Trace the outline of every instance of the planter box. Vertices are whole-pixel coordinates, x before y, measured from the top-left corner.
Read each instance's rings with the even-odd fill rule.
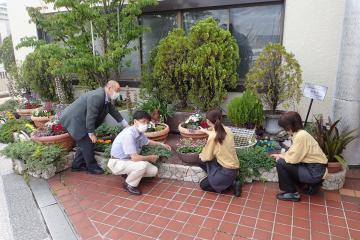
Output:
[[[31,116],[32,111],[36,110],[38,108],[34,108],[32,109],[17,109],[16,112],[21,116],[19,117],[26,118],[30,118]]]
[[[198,165],[201,161],[199,157],[199,154],[197,153],[182,153],[176,152],[181,160],[186,163],[193,165]]]
[[[56,167],[52,165],[51,164],[48,168],[42,171],[31,172],[31,171],[27,173],[30,175],[37,178],[49,179],[55,175],[56,171]],[[13,159],[13,165],[14,171],[18,174],[23,175],[25,170],[25,164],[23,160]]]
[[[188,112],[175,112],[174,115],[167,120],[167,123],[170,129],[170,132],[173,133],[179,133],[179,129],[178,128],[179,124],[183,122],[193,114],[194,113]]]
[[[50,119],[54,116],[46,117],[39,117],[31,116],[31,120],[34,122],[35,126],[39,129],[44,128],[45,124],[49,121],[50,121]]]
[[[169,126],[166,124],[162,124],[160,125],[165,125],[165,129],[161,130],[162,131],[150,132],[145,132],[144,135],[151,140],[156,141],[164,141],[168,136],[169,131]]]
[[[178,126],[179,131],[182,137],[196,139],[207,139],[208,137],[208,135],[207,134],[202,132],[199,130],[194,130],[185,128],[181,126],[182,124],[181,122]]]
[[[68,133],[64,133],[59,135],[53,136],[40,137],[32,136],[31,137],[32,140],[38,143],[49,145],[50,144],[57,144],[61,145],[66,149],[64,150],[70,151],[72,150],[74,145],[74,141]]]
[[[346,173],[346,169],[343,169],[342,171],[335,173],[328,173],[325,178],[322,185],[322,188],[326,190],[337,190],[343,187],[345,182]]]

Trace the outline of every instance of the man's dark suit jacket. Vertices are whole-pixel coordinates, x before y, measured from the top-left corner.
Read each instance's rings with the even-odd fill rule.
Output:
[[[116,121],[121,122],[123,119],[121,115],[113,105],[109,102],[105,103],[105,92],[104,88],[99,88],[89,92],[81,96],[75,101],[65,109],[60,119],[61,124],[62,124],[73,138],[75,141],[79,140],[90,133],[94,133],[96,128],[101,124],[108,113],[114,117]]]

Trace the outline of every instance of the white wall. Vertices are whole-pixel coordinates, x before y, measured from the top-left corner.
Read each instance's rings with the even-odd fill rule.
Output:
[[[310,115],[317,113],[321,113],[325,116],[331,116],[332,110],[332,104],[334,96],[334,91],[338,65],[342,30],[345,7],[345,0],[285,0],[285,14],[284,25],[283,44],[288,51],[294,53],[302,68],[304,81],[326,86],[329,88],[324,102],[314,101],[313,107]],[[303,98],[298,107],[298,110],[302,115],[304,119],[311,99]]]
[[[8,13],[10,24],[10,28],[12,33],[12,37],[14,48],[20,43],[20,39],[24,37],[29,37],[33,36],[37,37],[36,26],[34,23],[29,23],[30,19],[25,7],[38,7],[44,5],[41,0],[9,0],[8,3]],[[27,54],[33,51],[31,48],[22,48],[18,50],[14,49],[17,63],[21,63],[25,58]]]

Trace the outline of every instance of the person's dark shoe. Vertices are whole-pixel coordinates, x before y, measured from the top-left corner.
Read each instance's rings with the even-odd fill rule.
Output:
[[[102,168],[98,167],[90,169],[86,170],[91,174],[95,174],[99,175],[104,173],[104,170]]]
[[[141,191],[137,188],[130,185],[125,182],[124,181],[123,187],[125,191],[133,195],[141,195]]]
[[[80,167],[72,167],[71,170],[73,172],[87,171],[87,167],[86,166],[82,166]]]
[[[242,182],[239,180],[234,180],[233,185],[232,183],[233,191],[234,196],[239,197],[241,196],[242,190]]]
[[[278,200],[287,201],[291,201],[296,202],[300,201],[300,194],[298,193],[280,193],[282,194],[277,194],[277,196],[276,196]]]
[[[121,174],[120,176],[125,179],[126,179],[128,175],[126,174]]]
[[[317,194],[320,189],[322,185],[322,181],[321,183],[315,184],[310,184],[302,190],[303,193],[311,196]]]

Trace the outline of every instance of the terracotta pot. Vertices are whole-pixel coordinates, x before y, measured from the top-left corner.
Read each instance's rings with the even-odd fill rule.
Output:
[[[342,165],[338,162],[328,162],[327,169],[328,169],[328,173],[335,173],[339,172],[343,170]]]
[[[46,117],[39,117],[31,116],[31,119],[34,123],[36,127],[40,129],[43,128],[44,128],[45,124],[49,121],[50,121],[50,119],[54,116]]]
[[[193,165],[198,165],[201,161],[199,157],[199,154],[197,153],[181,153],[177,152],[178,155],[181,160],[186,163]]]
[[[285,111],[276,111],[276,113],[275,114],[270,111],[265,111],[265,129],[267,133],[275,135],[284,130],[278,125],[278,121],[283,113],[285,113]]]
[[[68,133],[63,133],[65,134],[62,134],[54,136],[49,136],[41,137],[31,136],[31,139],[36,142],[39,143],[47,145],[54,144],[58,144],[63,146],[67,151],[71,151],[72,150],[74,145],[74,141]]]
[[[17,109],[16,111],[20,116],[21,117],[23,118],[30,117],[32,112],[36,110],[38,108],[35,108],[31,109]]]
[[[181,135],[182,136],[186,138],[199,139],[207,139],[208,137],[208,135],[207,134],[202,132],[199,130],[194,130],[185,128],[181,126],[182,124],[181,122],[178,126],[179,131]]]
[[[163,123],[160,124],[165,126],[165,128],[163,130],[154,132],[145,132],[144,135],[151,140],[156,141],[164,141],[167,137],[170,130],[168,125]]]
[[[174,115],[167,120],[167,123],[170,129],[170,132],[173,133],[179,133],[179,129],[178,128],[179,124],[183,122],[192,115],[195,113],[189,112],[175,112]]]

